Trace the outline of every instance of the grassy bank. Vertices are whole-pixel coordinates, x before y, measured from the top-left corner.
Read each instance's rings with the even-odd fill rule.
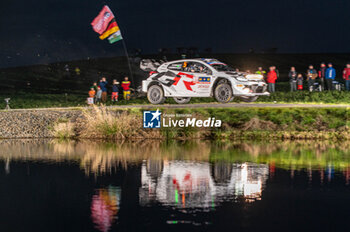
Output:
[[[163,109],[162,114],[190,114],[191,117],[204,120],[210,118],[222,120],[222,127],[218,128],[169,127],[163,127],[160,129],[144,129],[142,125],[142,112],[140,109],[126,110],[109,110],[97,107],[92,110],[85,111],[81,120],[75,122],[69,121],[65,121],[57,122],[54,133],[57,137],[93,138],[106,139],[143,139],[147,138],[156,139],[192,139],[197,138],[221,140],[254,139],[266,140],[267,139],[289,139],[296,140],[303,139],[326,140],[348,140],[350,137],[350,124],[349,117],[350,113],[347,109],[329,108],[290,108],[236,108],[222,109],[218,108],[204,109]]]
[[[219,109],[211,108],[213,109],[179,109],[171,112],[191,114],[200,118],[214,118],[222,120],[223,124],[221,128],[202,131],[196,128],[164,129],[162,130],[168,130],[179,132],[174,137],[179,137],[190,134],[194,135],[199,134],[212,138],[219,139],[294,139],[348,139],[350,122],[349,121],[350,112],[346,109],[334,109],[295,108],[241,108]]]

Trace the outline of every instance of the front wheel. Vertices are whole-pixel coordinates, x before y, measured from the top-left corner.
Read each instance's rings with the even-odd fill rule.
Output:
[[[255,97],[241,97],[240,99],[244,102],[249,102],[247,103],[251,102],[255,102],[258,98],[258,96],[253,96]]]
[[[153,85],[148,89],[147,96],[147,97],[150,103],[153,104],[161,104],[165,102],[164,92],[161,86],[157,85]]]
[[[230,85],[226,83],[220,83],[222,84],[218,84],[215,89],[214,92],[215,99],[219,102],[224,103],[228,103],[233,98],[233,94],[232,89]]]
[[[190,102],[191,98],[189,97],[175,97],[173,98],[176,103],[181,104],[186,104]]]

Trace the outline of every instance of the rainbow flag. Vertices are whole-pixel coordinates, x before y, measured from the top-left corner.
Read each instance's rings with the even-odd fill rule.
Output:
[[[99,38],[102,40],[108,38],[109,43],[111,44],[123,39],[121,33],[120,29],[112,12],[108,6],[104,6],[99,15],[95,18],[91,24],[93,28],[96,32],[100,34]]]

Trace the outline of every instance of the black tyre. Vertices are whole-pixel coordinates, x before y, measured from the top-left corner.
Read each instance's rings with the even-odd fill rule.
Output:
[[[147,96],[147,97],[150,103],[153,104],[160,104],[164,103],[166,99],[164,95],[164,92],[162,87],[158,85],[153,85],[148,89]]]
[[[226,103],[230,102],[233,97],[233,94],[232,89],[230,85],[226,83],[222,83],[217,85],[214,91],[214,96],[217,101],[222,103]]]
[[[173,98],[176,103],[181,104],[186,104],[190,102],[191,98],[189,97],[175,97]]]
[[[255,102],[258,98],[258,96],[253,96],[255,97],[241,97],[240,99],[244,102]]]

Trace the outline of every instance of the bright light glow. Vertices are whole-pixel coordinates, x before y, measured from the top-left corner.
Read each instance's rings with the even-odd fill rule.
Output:
[[[257,74],[249,74],[245,76],[248,80],[262,80],[263,79],[263,75]]]

